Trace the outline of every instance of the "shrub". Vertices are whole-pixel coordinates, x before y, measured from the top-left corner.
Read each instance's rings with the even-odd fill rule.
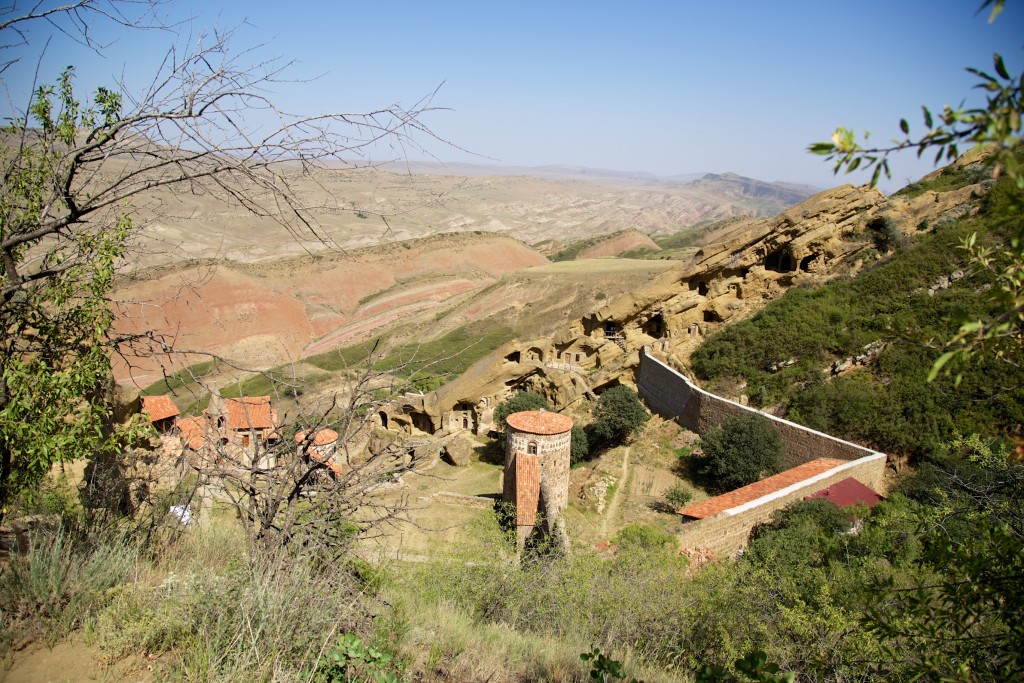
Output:
[[[539,393],[531,391],[521,391],[496,406],[494,412],[494,422],[501,432],[506,429],[506,420],[509,415],[523,411],[548,409],[549,405],[547,399]]]
[[[881,252],[888,252],[895,248],[901,248],[903,245],[903,238],[898,225],[892,217],[887,216],[875,219],[868,223],[868,228],[871,232],[872,239],[876,248]]]
[[[723,492],[750,484],[781,470],[782,458],[782,444],[778,434],[764,417],[754,412],[728,418],[721,426],[711,427],[702,438],[704,456],[697,466],[698,474],[707,479],[709,488]]]
[[[668,550],[675,550],[678,546],[678,541],[675,536],[660,530],[653,526],[646,524],[634,523],[623,528],[615,537],[614,541],[624,550],[639,550],[650,551],[663,549]]]
[[[851,517],[850,512],[839,507],[830,501],[819,498],[817,499],[799,500],[792,503],[776,513],[771,521],[757,525],[751,532],[750,540],[755,540],[774,532],[807,524],[827,534],[833,534],[846,531],[851,527]]]
[[[677,484],[665,494],[665,499],[669,507],[674,511],[682,508],[689,503],[693,496],[693,491],[681,485]]]
[[[612,444],[624,442],[651,417],[634,390],[624,385],[619,385],[606,390],[600,395],[595,412],[596,421],[591,425],[590,433],[599,444]]]
[[[90,545],[62,525],[55,530],[38,529],[31,535],[29,551],[24,558],[14,558],[0,573],[0,632],[10,633],[14,629],[22,628],[46,634],[51,644],[91,619],[104,605],[110,589],[124,580],[136,566],[138,552],[136,548],[120,541],[100,542]]]
[[[317,683],[333,683],[337,681],[364,681],[375,683],[397,683],[399,679],[389,669],[393,668],[393,654],[364,644],[358,636],[348,633],[340,636],[332,650],[319,659],[317,670],[313,673],[304,670],[304,677]]]
[[[588,437],[585,428],[579,424],[574,424],[571,433],[570,458],[570,465],[576,465],[590,458],[590,450]]]

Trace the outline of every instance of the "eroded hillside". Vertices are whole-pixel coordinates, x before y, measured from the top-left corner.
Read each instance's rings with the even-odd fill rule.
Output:
[[[309,213],[310,225],[285,227],[272,219],[259,217],[215,194],[159,193],[132,212],[137,224],[143,226],[134,252],[140,267],[198,259],[225,259],[254,262],[419,238],[441,233],[483,231],[508,235],[531,245],[546,242],[551,253],[582,239],[634,228],[648,235],[668,235],[697,222],[739,215],[770,216],[811,194],[811,189],[729,176],[705,176],[693,182],[637,184],[611,176],[573,176],[533,177],[526,175],[463,176],[339,168],[318,170],[309,176],[294,176],[291,186]],[[259,188],[251,188],[258,202],[261,196]]]
[[[119,310],[117,329],[124,334],[149,330],[166,337],[177,350],[200,350],[221,355],[256,370],[350,344],[397,323],[434,315],[439,307],[451,305],[459,296],[492,283],[506,273],[546,263],[547,259],[518,241],[502,236],[469,234],[443,236],[340,253],[283,259],[270,263],[202,262],[145,271],[119,281],[115,296]],[[115,370],[117,379],[144,386],[160,378],[162,357],[130,359],[134,368],[119,358]]]

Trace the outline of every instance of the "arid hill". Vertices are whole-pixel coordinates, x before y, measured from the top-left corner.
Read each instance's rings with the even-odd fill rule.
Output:
[[[295,176],[293,189],[316,220],[308,229],[286,228],[270,219],[258,218],[213,194],[157,193],[132,214],[140,229],[132,261],[118,283],[115,298],[120,302],[117,329],[122,332],[153,331],[168,338],[175,349],[213,352],[257,369],[352,344],[404,323],[419,323],[441,313],[510,272],[547,263],[542,253],[526,245],[546,243],[544,254],[578,239],[623,234],[588,256],[616,254],[640,246],[651,247],[650,233],[670,233],[695,222],[724,216],[775,213],[801,191],[743,178],[758,191],[745,194],[734,178],[704,177],[697,182],[645,184],[632,177],[602,171],[596,181],[575,179],[580,173],[563,169],[546,178],[478,174],[473,177],[406,173],[336,168],[319,170],[310,177]],[[142,358],[116,361],[116,378],[145,385],[161,377],[158,360]],[[501,307],[523,299],[506,291]],[[610,296],[626,290],[606,287]]]
[[[422,314],[433,315],[440,306],[448,306],[461,295],[492,283],[505,273],[547,263],[545,258],[518,241],[502,236],[474,233],[441,236],[338,253],[282,259],[263,263],[249,263],[204,261],[140,271],[118,282],[116,293],[120,313],[116,328],[121,332],[155,331],[172,339],[176,350],[207,350],[253,368],[262,368],[353,343],[383,329]],[[161,377],[159,358],[132,359],[133,369],[121,358],[116,362],[115,378],[145,386]]]
[[[581,250],[575,259],[591,259],[621,255],[631,251],[642,249],[650,251],[660,251],[661,249],[648,235],[636,230],[629,230],[619,233],[615,233],[599,239],[593,245]]]
[[[288,230],[271,219],[257,217],[213,194],[157,193],[133,212],[137,224],[144,225],[135,250],[138,266],[145,267],[194,259],[227,259],[250,262],[413,239],[441,233],[481,231],[504,234],[531,245],[548,241],[552,252],[581,239],[632,229],[651,235],[670,234],[698,222],[737,215],[770,216],[813,193],[811,189],[724,176],[706,176],[687,184],[636,184],[607,175],[591,180],[502,175],[461,176],[433,174],[403,174],[374,170],[321,169],[309,177],[296,176],[293,188],[314,219],[312,227]]]

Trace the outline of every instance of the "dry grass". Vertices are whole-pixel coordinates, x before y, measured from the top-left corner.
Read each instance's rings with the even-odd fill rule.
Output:
[[[549,635],[516,630],[505,624],[481,622],[472,618],[462,609],[448,601],[432,602],[411,595],[388,595],[389,599],[398,600],[405,615],[407,629],[401,647],[402,654],[422,681],[463,681],[467,683],[516,683],[528,681],[547,681],[563,683],[590,681],[589,668],[580,658],[581,653],[590,651],[593,645],[584,639],[567,636],[554,638]],[[651,683],[674,680],[663,672],[641,665],[630,650],[611,653],[625,663],[631,674]]]

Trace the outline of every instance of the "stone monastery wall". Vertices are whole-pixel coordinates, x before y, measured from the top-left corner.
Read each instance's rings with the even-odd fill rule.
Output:
[[[702,435],[709,427],[720,424],[727,418],[745,412],[755,412],[765,417],[780,435],[784,449],[784,469],[792,468],[818,458],[833,458],[847,462],[818,475],[704,519],[684,523],[679,538],[683,549],[708,548],[722,555],[732,555],[746,545],[750,529],[757,524],[770,520],[774,511],[849,477],[853,478],[877,491],[883,483],[886,455],[758,411],[714,395],[695,386],[683,375],[652,356],[644,348],[641,352],[637,383],[640,395],[654,412]]]
[[[758,499],[707,518],[684,523],[681,532],[676,534],[683,549],[709,548],[719,555],[734,555],[746,545],[750,531],[757,524],[769,521],[776,510],[828,487],[850,476],[876,490],[883,477],[886,457],[884,453],[875,453],[869,456],[852,461]]]
[[[783,469],[791,468],[817,458],[831,458],[843,460],[854,460],[876,453],[871,450],[725,399],[698,388],[683,375],[652,356],[644,348],[641,353],[637,382],[640,395],[654,412],[667,419],[673,419],[686,428],[699,434],[705,433],[709,427],[720,424],[727,418],[747,412],[759,414],[768,419],[781,438],[784,449]]]

